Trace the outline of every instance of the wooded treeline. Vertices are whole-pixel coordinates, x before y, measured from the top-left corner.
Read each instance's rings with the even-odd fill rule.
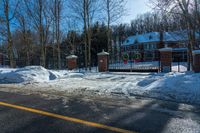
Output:
[[[21,66],[30,65],[41,65],[48,68],[57,68],[59,69],[65,67],[65,57],[71,54],[75,54],[79,56],[79,62],[83,67],[91,69],[91,66],[97,64],[97,58],[96,54],[104,49],[113,55],[117,51],[116,44],[120,45],[127,36],[149,32],[178,31],[187,31],[189,35],[188,50],[188,59],[189,67],[192,62],[192,50],[200,46],[196,43],[195,33],[200,31],[200,0],[150,0],[149,5],[153,8],[153,12],[140,15],[128,24],[120,23],[121,18],[125,15],[129,15],[125,8],[126,0],[2,0],[0,4],[0,44],[1,42],[0,52],[8,56],[10,66],[15,68],[16,61],[21,62]]]

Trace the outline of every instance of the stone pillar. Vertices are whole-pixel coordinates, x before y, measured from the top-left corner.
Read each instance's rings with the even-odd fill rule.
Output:
[[[195,70],[192,70],[196,73],[200,73],[200,50],[194,50],[193,53],[193,64],[194,68],[193,69]]]
[[[109,53],[108,53],[103,50],[102,52],[97,54],[98,56],[98,68],[99,72],[104,72],[108,71],[108,67],[109,63],[108,64],[109,60],[108,62],[109,57]]]
[[[172,66],[172,48],[170,48],[166,47],[166,48],[159,49],[160,53],[160,64],[161,70],[160,68],[161,72],[165,72],[165,73],[173,71],[171,70]]]
[[[74,55],[71,55],[66,57],[67,61],[67,65],[69,70],[72,70],[77,68],[77,59],[78,57]]]

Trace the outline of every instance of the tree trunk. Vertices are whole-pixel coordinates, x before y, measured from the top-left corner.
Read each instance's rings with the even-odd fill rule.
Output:
[[[27,60],[26,61],[26,65],[29,66],[30,64],[30,43],[29,45],[30,41],[29,43],[25,29],[23,35],[24,33],[24,40],[26,47],[26,56]]]
[[[22,22],[23,28],[23,38],[24,44],[26,48],[26,65],[29,66],[30,64],[30,53],[29,55],[30,51],[30,46],[28,38],[28,34],[27,33],[25,23],[23,18]]]
[[[8,49],[8,55],[10,62],[10,67],[14,68],[15,66],[14,58],[13,49],[13,42],[11,33],[10,28],[9,13],[9,5],[8,1],[5,1],[4,14],[5,12],[6,20],[7,34]]]
[[[108,52],[112,55],[111,41],[110,28],[110,18],[111,20],[110,13],[110,0],[107,0],[107,20],[108,18],[107,23],[107,48]]]
[[[188,71],[189,71],[193,70],[194,66],[193,68],[193,57],[192,52],[194,48],[193,47],[195,43],[195,35],[192,24],[191,20],[187,20],[188,30],[189,31],[188,36],[189,41],[188,48]],[[186,15],[186,19],[190,19],[187,17]]]
[[[88,60],[87,51],[87,17],[86,19],[87,15],[87,11],[86,13],[87,9],[86,5],[87,3],[86,4],[87,0],[84,0],[83,6],[84,10],[84,29],[85,33],[84,37],[85,49],[85,70],[87,70],[88,66],[88,61],[87,58]]]
[[[42,0],[39,0],[39,4],[38,2],[39,6],[39,32],[40,38],[41,52],[41,57],[40,62],[41,60],[40,64],[41,66],[46,67],[46,63],[45,52],[44,37],[44,33],[43,29],[44,31],[42,24],[42,11],[43,9]]]
[[[87,38],[88,42],[88,58],[89,70],[91,70],[91,33],[90,20],[89,7],[89,5],[88,0],[87,1],[87,34],[88,40]]]
[[[60,43],[60,1],[56,0],[55,1],[55,7],[56,5],[55,9],[56,23],[56,34],[57,48],[57,52],[58,56],[57,54],[58,58],[58,69],[61,69],[61,58]]]

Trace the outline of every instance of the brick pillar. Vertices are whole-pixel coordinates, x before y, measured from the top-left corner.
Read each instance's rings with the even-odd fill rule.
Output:
[[[72,70],[77,68],[77,59],[78,57],[74,55],[69,55],[71,56],[66,57],[67,61],[67,65],[69,70]]]
[[[99,72],[104,72],[108,71],[108,66],[109,64],[108,63],[109,53],[108,53],[103,50],[102,52],[97,54],[98,56],[98,68]]]
[[[194,69],[193,67],[194,70],[193,71],[197,73],[200,73],[200,50],[194,50],[193,53],[193,63]]]
[[[161,67],[160,65],[161,69],[160,68],[161,72],[167,72],[165,73],[170,72],[171,72],[172,64],[172,48],[161,48],[163,49],[159,49],[160,53],[160,63]]]

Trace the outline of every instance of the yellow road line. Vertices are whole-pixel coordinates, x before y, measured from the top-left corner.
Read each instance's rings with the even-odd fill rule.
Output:
[[[22,106],[15,105],[3,102],[0,102],[0,105],[8,107],[17,109],[26,111],[42,115],[56,118],[72,122],[77,123],[83,124],[85,125],[94,127],[108,130],[121,133],[137,133],[132,131],[131,131],[115,127],[105,125],[93,122],[91,122],[75,118],[61,115],[57,114],[44,111],[35,109]]]

